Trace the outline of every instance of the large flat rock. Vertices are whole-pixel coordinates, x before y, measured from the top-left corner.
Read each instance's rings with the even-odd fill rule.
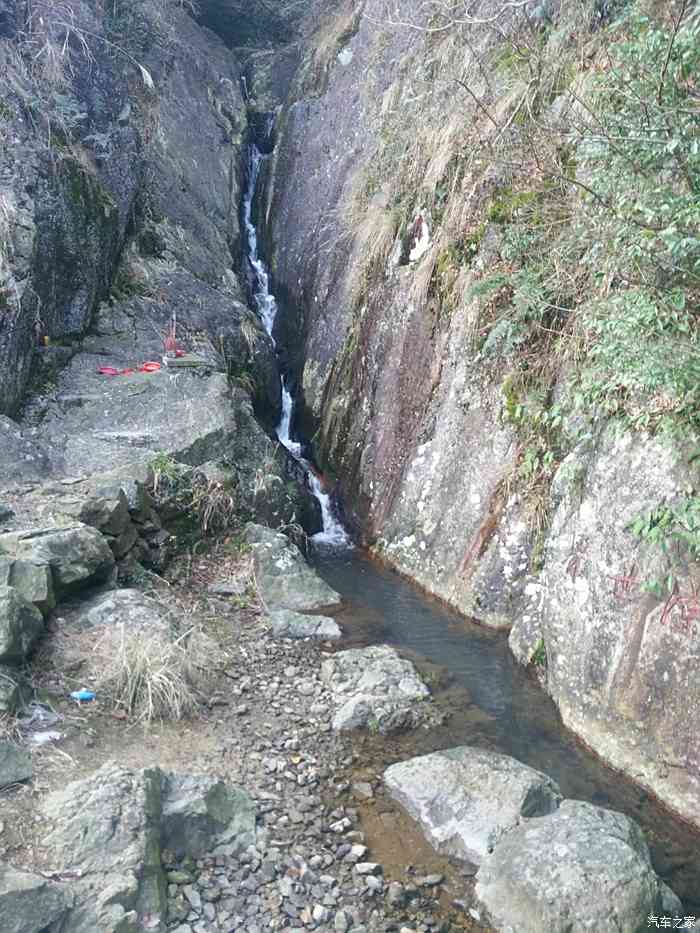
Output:
[[[507,933],[586,933],[596,930],[609,930],[618,933],[635,933],[648,928],[647,917],[655,912],[671,910],[681,912],[681,906],[655,874],[641,829],[626,816],[582,802],[566,800],[555,813],[536,819],[527,820],[506,835],[482,864],[477,875],[476,895],[488,911],[495,929]]]
[[[70,933],[135,933],[144,929],[161,933],[166,929],[166,883],[161,861],[161,847],[168,847],[180,857],[199,857],[209,852],[234,853],[254,840],[255,806],[246,791],[207,775],[166,774],[155,768],[133,772],[110,761],[88,778],[74,782],[44,799],[40,807],[51,824],[43,842],[50,863],[80,879],[71,885],[76,901],[66,925]]]
[[[54,592],[59,596],[78,590],[85,586],[103,582],[108,579],[115,565],[114,557],[106,540],[96,529],[77,523],[73,525],[35,528],[0,535],[0,555],[31,562],[37,565],[51,567]]]
[[[427,838],[439,852],[465,859],[477,865],[481,864],[501,838],[527,817],[541,816],[553,812],[561,801],[560,789],[551,778],[505,755],[470,747],[459,747],[414,758],[391,766],[385,771],[384,780],[389,792],[421,826]]]
[[[285,535],[263,526],[250,524],[246,529],[246,539],[253,551],[255,578],[260,596],[267,609],[271,611],[282,609],[304,612],[340,605],[341,600],[339,594],[326,584],[310,567],[299,550]]]
[[[27,872],[19,871],[5,863],[0,863],[0,925],[3,933],[52,933],[61,929],[60,922],[67,912],[72,903],[72,897],[66,887],[51,883],[44,878]]]
[[[82,601],[63,614],[66,622],[79,628],[112,627],[122,623],[128,628],[147,628],[166,624],[172,613],[160,602],[135,589],[123,588],[103,593]]]
[[[400,658],[396,651],[387,645],[341,651],[322,662],[322,678],[331,692],[335,709],[332,726],[336,731],[365,728],[385,733],[413,727],[430,721],[436,716],[433,707],[429,701],[430,691],[420,678],[414,666],[410,661]]]
[[[283,609],[274,611],[269,614],[272,633],[276,638],[303,639],[308,638],[319,641],[332,641],[339,640],[342,636],[342,632],[335,620],[327,616],[321,615],[309,615]]]

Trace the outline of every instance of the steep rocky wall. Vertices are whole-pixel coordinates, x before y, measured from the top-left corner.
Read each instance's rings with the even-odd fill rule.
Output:
[[[156,298],[175,268],[234,303],[244,298],[233,267],[239,264],[240,154],[246,122],[238,65],[219,38],[194,22],[180,4],[159,0],[143,3],[126,2],[101,7],[72,0],[64,4],[47,4],[29,15],[23,3],[11,4],[16,26],[0,43],[5,80],[0,101],[0,130],[4,142],[0,159],[0,412],[15,413],[38,366],[37,349],[46,339],[54,346],[81,337],[90,326],[99,303],[116,291],[117,297],[138,294]],[[222,322],[216,319],[211,330],[218,336]]]
[[[675,595],[653,595],[651,581],[665,579],[671,562],[658,548],[642,547],[629,528],[633,520],[664,502],[672,506],[698,485],[697,469],[677,447],[638,433],[623,433],[603,417],[566,421],[546,482],[523,489],[529,461],[512,377],[514,356],[488,357],[483,348],[484,305],[477,288],[494,268],[507,269],[506,226],[514,212],[510,186],[530,165],[520,130],[527,86],[512,77],[513,37],[523,27],[549,42],[553,53],[579,28],[596,35],[612,6],[564,4],[558,19],[553,5],[544,15],[553,28],[499,19],[498,30],[481,27],[433,31],[411,3],[348,2],[320,25],[280,124],[280,140],[266,209],[276,285],[293,317],[284,336],[302,341],[295,359],[306,402],[301,421],[328,472],[335,475],[350,520],[377,553],[440,597],[489,624],[513,628],[511,645],[522,663],[536,663],[567,724],[597,751],[696,822],[700,775],[694,731],[700,699],[691,673],[700,643],[692,569],[676,567]],[[566,121],[568,113],[554,91],[544,119]],[[562,372],[552,374],[546,397],[551,410],[561,393]],[[501,5],[483,2],[478,11],[487,20]],[[566,194],[574,208],[580,192],[572,185]],[[515,369],[529,365],[515,354]],[[416,22],[428,31],[400,26]]]

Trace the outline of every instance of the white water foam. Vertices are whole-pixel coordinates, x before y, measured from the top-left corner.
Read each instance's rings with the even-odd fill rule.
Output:
[[[248,169],[248,184],[243,203],[243,214],[248,246],[248,256],[253,275],[253,295],[257,312],[265,330],[275,345],[273,334],[275,321],[278,313],[278,304],[270,290],[269,273],[259,255],[258,235],[253,220],[253,202],[262,164],[266,158],[255,146],[251,146]],[[291,438],[291,427],[294,405],[294,400],[282,376],[282,415],[276,431],[279,441],[303,467],[309,480],[309,486],[321,509],[323,530],[313,536],[313,542],[323,546],[337,548],[351,546],[350,539],[334,512],[330,495],[324,489],[320,479],[311,465],[302,456],[302,445]]]

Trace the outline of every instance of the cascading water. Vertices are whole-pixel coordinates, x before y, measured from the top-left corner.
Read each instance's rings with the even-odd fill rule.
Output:
[[[269,273],[259,254],[258,236],[253,217],[253,205],[262,166],[267,157],[254,142],[249,145],[247,183],[243,204],[243,218],[246,232],[247,254],[252,276],[252,292],[256,310],[267,333],[275,344],[273,332],[279,308],[270,288]],[[331,498],[323,487],[322,481],[311,463],[302,456],[302,445],[291,437],[291,429],[294,401],[284,374],[281,378],[282,402],[282,416],[275,430],[279,441],[302,466],[308,479],[310,489],[320,505],[324,530],[313,536],[314,543],[335,547],[350,547],[350,539],[334,513]]]

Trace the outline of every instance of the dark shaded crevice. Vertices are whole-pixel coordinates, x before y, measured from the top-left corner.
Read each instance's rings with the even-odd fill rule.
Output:
[[[292,41],[296,36],[295,21],[300,14],[282,12],[271,0],[200,0],[197,19],[199,23],[217,34],[229,47],[281,45]]]

